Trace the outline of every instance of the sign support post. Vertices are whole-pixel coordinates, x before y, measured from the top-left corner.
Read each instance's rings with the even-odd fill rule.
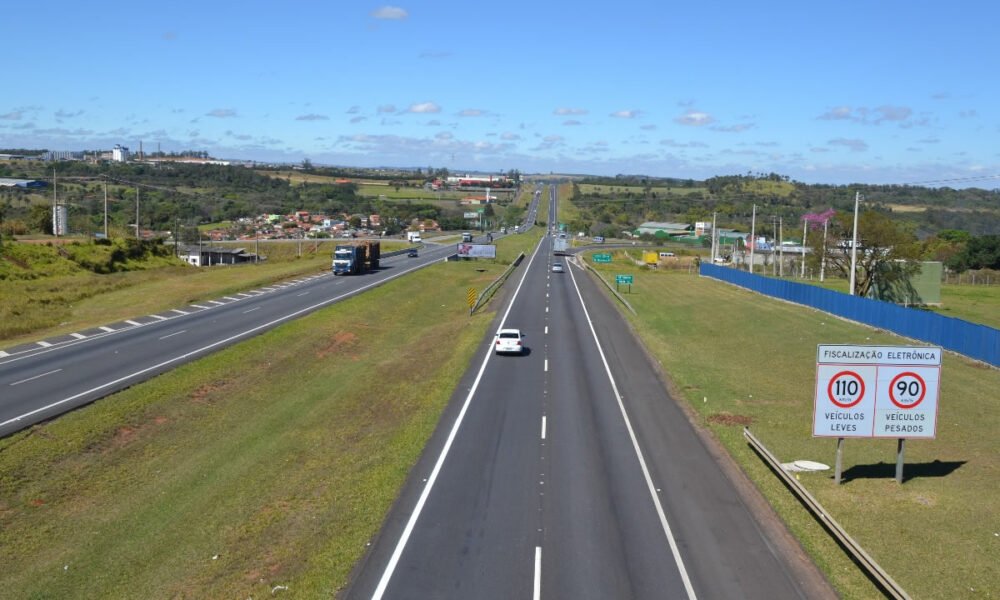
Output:
[[[903,482],[904,457],[905,443],[905,438],[899,438],[897,441],[897,449],[896,472],[895,476],[897,483],[902,484]]]
[[[845,438],[841,437],[837,441],[837,445],[835,463],[835,484],[840,486],[842,478],[842,461],[843,447]]]

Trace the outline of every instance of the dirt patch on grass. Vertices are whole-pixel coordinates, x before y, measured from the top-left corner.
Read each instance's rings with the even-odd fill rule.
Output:
[[[340,355],[351,354],[357,348],[359,341],[358,337],[355,333],[346,331],[336,333],[326,340],[325,344],[317,350],[316,355],[317,359],[323,359],[333,355]]]
[[[190,398],[193,403],[204,405],[210,405],[214,404],[213,397],[226,386],[226,382],[222,381],[213,381],[213,382],[203,385],[192,392]]]
[[[726,412],[714,413],[707,418],[710,423],[728,426],[748,426],[752,424],[753,420],[751,417],[744,415],[738,415]]]

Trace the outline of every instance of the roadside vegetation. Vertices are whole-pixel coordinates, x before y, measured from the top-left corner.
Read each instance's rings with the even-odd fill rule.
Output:
[[[58,418],[0,441],[0,583],[7,597],[269,597],[278,589],[293,597],[332,597],[379,528],[495,314],[489,309],[470,317],[465,300],[468,287],[484,287],[504,270],[507,258],[538,242],[541,232],[501,239],[499,260],[438,263]],[[407,314],[405,328],[387,314]]]
[[[745,470],[845,598],[879,597],[879,593],[746,444],[741,431],[747,425],[783,462],[806,459],[833,465],[836,440],[811,437],[816,351],[818,343],[908,345],[912,342],[810,309],[774,300],[681,270],[652,271],[635,267],[618,251],[611,265],[594,265],[608,282],[618,273],[634,274],[635,282],[626,298],[639,314],[624,313],[668,376],[678,399],[687,404],[696,421],[711,431]],[[1000,563],[997,525],[1000,521],[1000,499],[995,492],[1000,462],[1000,442],[994,433],[1000,426],[1000,418],[992,407],[1000,381],[1000,371],[946,352],[942,373],[937,439],[906,444],[906,483],[899,485],[894,481],[895,440],[847,440],[844,457],[845,484],[835,486],[831,471],[798,474],[804,485],[913,598],[991,598],[1000,592],[995,566]]]

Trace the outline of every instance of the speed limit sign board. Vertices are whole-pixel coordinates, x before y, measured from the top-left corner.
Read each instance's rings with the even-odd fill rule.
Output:
[[[817,371],[813,426],[813,435],[820,437],[934,438],[936,430],[937,401],[940,384],[941,348],[928,347],[819,345],[817,356]]]

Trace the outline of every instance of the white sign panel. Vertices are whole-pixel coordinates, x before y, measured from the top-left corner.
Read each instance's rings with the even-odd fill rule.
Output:
[[[457,245],[457,256],[464,258],[496,258],[496,245],[480,244],[462,243]]]
[[[819,437],[934,438],[936,433],[937,400],[940,383],[941,348],[909,347],[819,345],[817,355],[817,371],[813,426],[813,435]]]
[[[476,212],[464,212],[464,218],[468,220],[478,219],[480,215]]]

